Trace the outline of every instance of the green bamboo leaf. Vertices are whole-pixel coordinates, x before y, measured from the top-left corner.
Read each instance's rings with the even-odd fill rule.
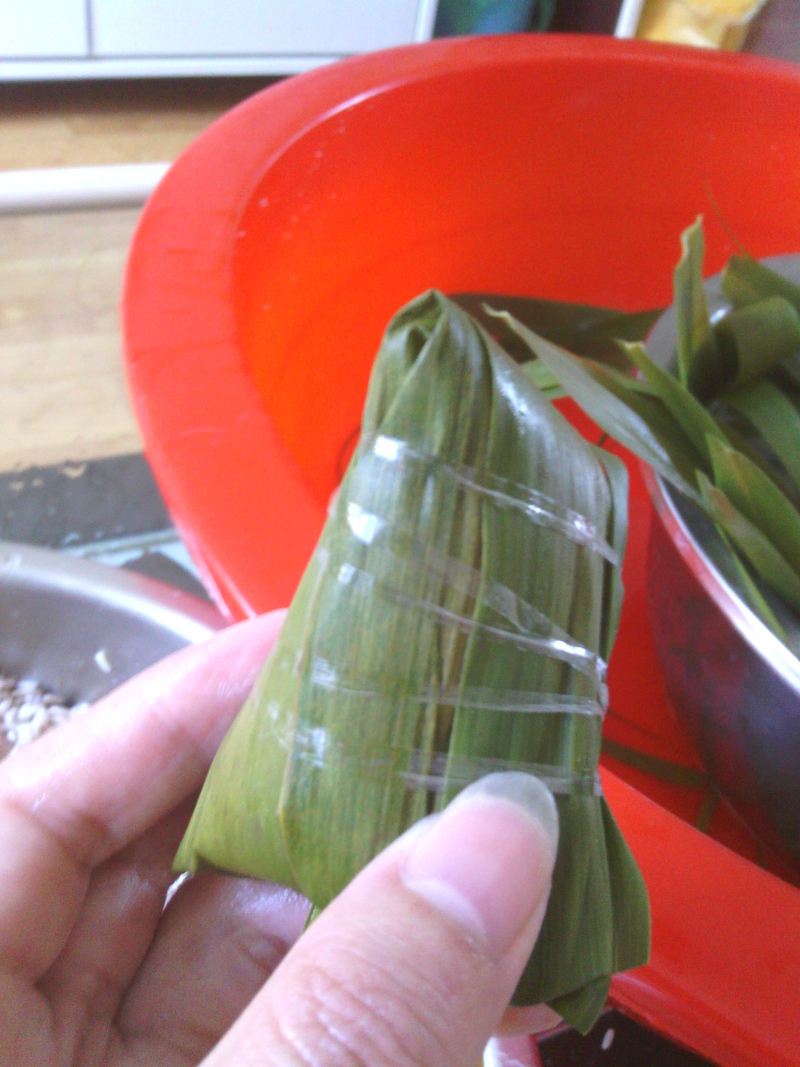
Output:
[[[773,296],[733,311],[721,318],[714,328],[718,346],[725,354],[725,358],[735,370],[732,380],[725,384],[726,389],[738,387],[769,372],[775,366],[800,350],[800,314],[784,297]]]
[[[704,242],[701,216],[681,234],[681,257],[674,271],[674,305],[676,317],[676,346],[679,380],[695,394],[706,378],[716,380],[720,372],[715,368],[719,358],[711,328],[702,271],[704,255]]]
[[[772,454],[786,472],[796,489],[800,491],[800,412],[790,398],[775,382],[768,378],[762,378],[727,394],[723,403],[741,414],[766,444]]]
[[[698,453],[703,456],[706,468],[710,463],[708,444],[709,439],[727,440],[724,430],[708,411],[689,391],[680,381],[649,358],[643,346],[637,343],[625,344],[626,352],[631,360],[644,376]]]
[[[499,314],[558,379],[567,393],[611,436],[652,466],[668,481],[685,494],[699,502],[694,471],[704,463],[703,452],[698,452],[662,401],[647,384],[628,378],[604,366],[579,358],[538,336],[504,312]]]
[[[533,358],[533,353],[493,312],[506,312],[529,329],[575,354],[607,364],[623,371],[628,369],[627,361],[616,342],[644,340],[664,309],[627,312],[588,305],[491,293],[457,293],[453,299],[481,324],[516,362],[525,363]]]
[[[549,400],[553,401],[565,397],[567,394],[558,379],[548,367],[537,358],[530,358],[525,362],[521,363],[520,370]],[[624,382],[625,392],[636,392],[652,397],[654,392],[639,379],[635,378],[626,378]]]
[[[540,0],[536,6],[535,15],[535,28],[541,32],[546,31],[549,27],[555,14],[556,0]]]
[[[777,381],[783,386],[790,390],[795,399],[795,404],[796,408],[800,409],[798,398],[800,394],[800,353],[783,362],[776,370],[774,375]]]
[[[725,296],[737,309],[774,296],[782,297],[800,313],[800,287],[796,284],[757,260],[747,255],[733,255],[729,260],[724,269],[722,277],[722,289]]]
[[[515,994],[516,1003],[552,1002],[579,1028],[587,1030],[602,1009],[610,976],[620,960],[628,967],[645,961],[650,943],[646,890],[598,787],[604,655],[616,628],[617,590],[612,576],[624,546],[625,475],[613,460],[600,462],[595,452],[470,317],[438,293],[427,293],[397,314],[388,329],[371,378],[363,422],[363,434],[271,658],[213,762],[176,860],[179,869],[206,865],[284,882],[324,907],[378,850],[424,814],[439,810],[469,782],[492,770],[521,769],[538,774],[553,790],[559,811],[560,840],[552,893],[540,937]]]
[[[684,766],[638,750],[608,737],[603,736],[602,749],[604,754],[648,775],[676,786],[691,788],[705,788],[709,783],[709,777],[707,773],[696,769]]]
[[[586,1034],[593,1024],[588,1021],[596,1019],[596,1005],[599,1003],[606,1004],[610,987],[610,979],[606,977],[601,977],[572,993],[555,998],[548,1004],[562,1019],[576,1020],[573,1027]]]
[[[604,470],[609,486],[611,506],[606,533],[607,539],[621,559],[626,549],[628,523],[628,479],[626,467],[621,459],[594,445],[592,451]],[[620,568],[607,568],[603,602],[604,631],[600,638],[601,655],[607,663],[610,659],[620,620],[623,597],[622,575]]]
[[[521,371],[534,385],[538,389],[552,401],[561,398],[566,395],[558,380],[546,365],[542,364],[539,360],[534,359],[526,362],[520,367]]]
[[[695,820],[695,825],[697,829],[704,833],[708,833],[711,825],[712,820],[720,802],[720,795],[712,788],[708,788],[699,807]]]
[[[716,531],[726,552],[724,563],[718,559],[713,560],[741,598],[774,634],[798,654],[800,654],[800,646],[797,638],[790,633],[791,627],[787,626],[789,611],[781,602],[771,602],[766,587],[758,582],[725,530],[718,523]]]
[[[734,507],[770,541],[787,562],[797,573],[800,581],[800,513],[773,480],[743,454],[726,446],[718,440],[709,439],[713,469],[714,483],[725,495]]]
[[[724,492],[714,486],[702,472],[697,477],[705,504],[710,514],[753,568],[762,581],[796,611],[800,611],[800,576],[765,535],[733,505]]]
[[[628,914],[632,921],[624,925],[612,945],[613,971],[622,971],[635,967],[642,954],[642,931],[647,930],[647,950],[649,954],[649,906],[646,888],[642,879],[636,877],[637,869],[621,833],[606,805],[602,811],[606,831],[609,877],[612,913],[616,915]]]

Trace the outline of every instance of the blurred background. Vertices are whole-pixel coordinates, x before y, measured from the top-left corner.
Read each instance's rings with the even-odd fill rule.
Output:
[[[737,48],[793,61],[800,60],[800,23],[797,0],[623,0],[384,0],[379,4],[362,0],[226,0],[31,0],[0,6],[0,420],[0,538],[56,547],[143,569],[199,591],[188,556],[173,531],[141,453],[141,442],[124,387],[117,305],[127,250],[144,199],[169,164],[202,129],[235,104],[277,79],[357,53],[447,35],[475,32],[562,32],[646,37],[680,41],[688,46]]]
[[[800,62],[800,0],[335,0],[30,0],[0,6],[0,540],[59,550],[53,584],[63,584],[63,553],[93,559],[160,579],[174,587],[206,597],[197,572],[171,521],[148,467],[125,385],[118,308],[126,257],[144,202],[168,167],[201,131],[229,109],[275,81],[364,52],[461,34],[504,33],[610,35],[676,43],[685,48],[738,50],[792,63]],[[605,1016],[594,1033],[577,1046],[575,1034],[558,1034],[542,1052],[542,1063],[698,1065],[709,1061],[655,1046],[656,1038],[620,1014]],[[75,615],[75,604],[65,606],[62,632],[86,631],[90,658],[109,685],[115,679],[105,646],[107,623],[92,600],[86,614],[102,624],[99,636]],[[13,640],[17,636],[19,591],[11,587],[0,616]],[[179,634],[181,641],[220,624],[220,618],[192,618]],[[702,811],[711,820],[707,779],[694,768],[680,768],[703,793]],[[46,622],[54,614],[51,595],[39,613]],[[120,649],[133,643],[126,629],[118,635]],[[113,663],[129,673],[145,663],[121,665]],[[113,596],[103,589],[103,611]],[[652,757],[646,771],[664,762]],[[0,579],[5,566],[0,544]]]

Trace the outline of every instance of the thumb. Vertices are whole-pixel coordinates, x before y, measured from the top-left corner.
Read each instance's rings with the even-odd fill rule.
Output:
[[[367,866],[306,932],[205,1063],[209,1065],[304,1067],[458,1067],[479,1062],[484,1046],[497,1027],[538,935],[547,903],[558,838],[557,811],[551,794],[538,779],[517,772],[491,775],[468,787],[439,815],[423,820]]]

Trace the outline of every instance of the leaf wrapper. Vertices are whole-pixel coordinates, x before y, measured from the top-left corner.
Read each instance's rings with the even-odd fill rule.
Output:
[[[557,797],[561,842],[543,932],[516,992],[515,1003],[548,1002],[575,1026],[587,1031],[603,1008],[612,972],[644,963],[649,951],[649,917],[645,886],[601,793],[597,772],[606,695],[604,672],[616,630],[621,594],[619,567],[625,539],[625,473],[618,461],[587,444],[468,315],[438,293],[427,293],[402,310],[388,327],[370,382],[361,439],[264,673],[219,749],[175,862],[180,870],[206,865],[293,885],[320,907],[328,903],[372,856],[419,818],[441,808],[468,783],[494,770],[521,769],[541,776]]]
[[[634,342],[644,340],[664,309],[626,312],[596,306],[527,297],[517,297],[494,293],[456,293],[451,297],[497,340],[503,349],[517,363],[527,363],[534,355],[525,344],[521,343],[512,329],[504,328],[503,320],[497,317],[497,312],[506,312],[524,326],[555,344],[585,358],[590,358],[627,373],[630,364],[619,345],[620,341]]]
[[[629,368],[636,368],[640,376],[635,380],[592,358],[580,357],[535,331],[506,311],[494,316],[517,341],[516,358],[537,357],[538,377],[554,396],[553,378],[608,434],[653,467],[656,472],[715,521],[726,576],[743,599],[792,650],[798,649],[800,602],[800,287],[750,257],[732,257],[723,274],[723,291],[735,308],[711,324],[702,273],[704,243],[700,219],[682,233],[682,255],[674,274],[676,374],[654,362],[639,341],[617,340]],[[597,320],[604,331],[615,322],[607,312]]]
[[[626,377],[605,366],[578,357],[538,335],[505,313],[500,313],[505,322],[553,374],[566,391],[604,431],[654,467],[662,476],[688,496],[699,501],[699,495],[695,488],[695,470],[704,463],[704,454],[696,449],[691,439],[674,417],[660,395],[649,383]],[[683,388],[676,381],[676,388]]]
[[[749,438],[761,439],[771,455],[771,469],[776,475],[784,471],[797,501],[800,496],[800,401],[766,376],[725,395],[723,411],[729,419],[728,410],[732,409],[746,420],[745,425],[750,428]]]
[[[724,368],[720,367],[721,359],[709,319],[708,308],[702,273],[705,246],[701,218],[699,218],[681,234],[682,255],[674,271],[674,300],[676,312],[678,378],[695,395],[705,399],[709,388],[724,374]]]

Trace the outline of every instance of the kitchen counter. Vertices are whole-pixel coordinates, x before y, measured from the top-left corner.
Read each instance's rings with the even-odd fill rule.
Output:
[[[0,419],[0,538],[53,546],[128,564],[143,552],[150,566],[155,555],[169,560],[169,574],[198,588],[188,556],[173,531],[142,454],[142,444],[125,385],[117,307],[126,255],[141,209],[128,207],[39,214],[0,215]],[[213,119],[270,82],[266,77],[94,83],[0,85],[0,170],[41,167],[170,161]],[[755,23],[748,46],[752,51],[800,59],[800,27],[795,0],[772,0]],[[558,5],[555,30],[598,29],[592,21],[606,6],[562,0]]]
[[[0,539],[54,547],[142,570],[201,593],[190,559],[174,531],[143,456],[141,439],[125,386],[118,306],[127,251],[140,213],[140,206],[0,216],[0,452]],[[171,160],[217,116],[270,82],[267,78],[239,79],[0,86],[0,170],[60,166],[85,166]]]

